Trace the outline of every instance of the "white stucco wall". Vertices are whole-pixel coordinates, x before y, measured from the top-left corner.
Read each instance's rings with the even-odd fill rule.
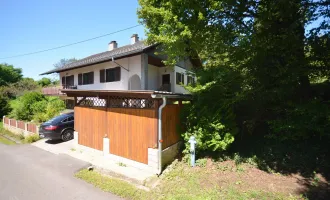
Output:
[[[170,75],[171,91],[174,92],[174,90],[175,78],[173,74],[174,74],[174,72],[173,68],[169,67],[160,67],[158,68],[159,78],[158,83],[160,87],[162,84],[162,75],[165,74],[170,74]]]
[[[187,85],[187,77],[189,73],[190,75],[191,71],[185,69],[177,66],[175,66],[174,69],[174,89],[175,93],[188,93],[188,91],[181,85],[176,84],[176,72],[183,73],[184,75],[184,85]]]
[[[129,90],[129,78],[134,75],[137,74],[141,80],[141,55],[130,57],[118,60],[115,61],[125,68],[129,70],[129,72],[121,67],[121,80],[117,82],[112,82],[100,83],[100,69],[106,69],[115,67],[119,66],[117,64],[111,61],[86,67],[76,69],[68,71],[62,72],[60,73],[60,77],[74,75],[74,84],[77,85],[78,89],[95,90]],[[78,85],[78,73],[85,73],[94,71],[94,84],[84,85]]]
[[[63,72],[60,73],[60,81],[62,76],[67,76],[74,75],[74,83],[79,89],[88,90],[139,90],[143,87],[131,84],[139,83],[136,76],[132,79],[129,79],[135,75],[139,76],[140,85],[142,83],[141,78],[141,55],[125,58],[115,61],[121,65],[121,80],[117,82],[112,82],[100,83],[100,70],[117,67],[119,66],[115,63],[110,61],[103,63],[76,69]],[[184,80],[185,86],[187,83],[187,75],[189,70],[178,66],[173,67],[157,67],[152,65],[148,65],[148,90],[157,90],[161,87],[162,83],[162,74],[170,74],[171,91],[177,93],[189,93],[180,85],[176,85],[176,72],[184,73]],[[92,70],[94,73],[94,84],[84,85],[78,85],[78,74],[83,73],[91,72]],[[191,64],[189,60],[181,62],[187,69],[191,68]],[[125,70],[124,68],[128,69],[129,71]]]
[[[159,67],[151,65],[148,65],[148,90],[158,90],[160,88],[161,84],[159,84],[159,78],[162,78],[159,76],[158,69]]]

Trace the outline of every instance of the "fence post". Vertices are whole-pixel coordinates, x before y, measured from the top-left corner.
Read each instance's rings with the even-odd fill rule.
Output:
[[[3,128],[5,125],[5,116],[3,116],[3,122],[2,120],[3,124]]]
[[[8,126],[11,127],[11,119],[9,117],[8,122]]]
[[[28,123],[26,121],[24,124],[24,128],[25,132],[24,130],[24,136],[26,136],[28,132]]]
[[[18,128],[18,120],[16,120],[16,128]]]

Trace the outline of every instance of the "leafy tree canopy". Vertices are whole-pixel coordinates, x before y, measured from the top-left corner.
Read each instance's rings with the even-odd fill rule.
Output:
[[[0,86],[5,86],[11,83],[13,83],[17,82],[22,79],[22,70],[19,68],[14,68],[14,66],[3,63],[5,64],[0,64]]]
[[[223,150],[238,137],[237,133],[244,134],[267,134],[276,139],[295,139],[329,135],[328,131],[330,127],[329,114],[329,99],[330,35],[329,10],[330,2],[326,0],[261,0],[139,0],[140,7],[138,11],[139,21],[147,27],[148,43],[160,43],[162,52],[168,56],[167,65],[174,65],[178,60],[188,57],[194,62],[196,74],[198,78],[197,85],[187,87],[192,92],[194,99],[187,112],[185,117],[188,130],[183,136],[187,140],[190,135],[196,135],[202,150]]]

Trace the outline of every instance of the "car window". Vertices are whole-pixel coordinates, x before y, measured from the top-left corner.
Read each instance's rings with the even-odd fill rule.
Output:
[[[72,116],[68,118],[67,121],[69,122],[74,121],[74,117]]]
[[[65,119],[61,121],[64,122],[62,123],[68,122],[68,118]]]

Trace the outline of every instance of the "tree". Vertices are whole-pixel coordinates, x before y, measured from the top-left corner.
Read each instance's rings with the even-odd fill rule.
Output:
[[[45,78],[40,79],[38,82],[38,84],[42,87],[48,86],[52,84],[52,80],[49,78],[43,77]]]
[[[240,133],[264,133],[272,135],[278,139],[291,139],[325,135],[330,127],[328,116],[329,112],[326,96],[322,94],[330,88],[324,87],[322,92],[314,80],[329,81],[329,38],[330,26],[328,22],[330,15],[328,8],[330,2],[325,0],[281,0],[277,1],[269,0],[219,0],[175,0],[139,0],[140,7],[138,11],[139,21],[147,27],[148,43],[160,43],[160,50],[169,57],[165,64],[174,65],[178,60],[188,57],[197,63],[195,70],[198,77],[198,83],[193,87],[187,87],[192,92],[194,100],[187,111],[188,115],[186,123],[188,131],[183,135],[186,141],[190,134],[197,135],[200,145],[205,144],[203,150],[222,150],[234,141],[228,138],[236,137],[237,127]],[[312,23],[316,24],[316,28],[310,29],[305,28]]]
[[[10,84],[7,86],[2,88],[3,94],[7,96],[10,99],[14,99],[22,95],[27,92],[35,91],[39,91],[40,89],[40,88],[36,81],[33,80],[35,79],[29,78],[22,78],[21,80],[15,83]]]
[[[10,106],[9,105],[9,99],[6,95],[2,93],[1,88],[0,89],[0,115],[1,117],[7,115],[11,110]]]
[[[14,66],[3,63],[5,64],[0,64],[0,86],[5,86],[11,83],[13,83],[17,82],[22,79],[22,70],[19,68],[14,68]]]
[[[58,62],[54,64],[55,69],[56,68],[60,68],[64,66],[73,62],[77,61],[77,59],[76,58],[72,58],[68,59],[64,58],[62,59]]]

